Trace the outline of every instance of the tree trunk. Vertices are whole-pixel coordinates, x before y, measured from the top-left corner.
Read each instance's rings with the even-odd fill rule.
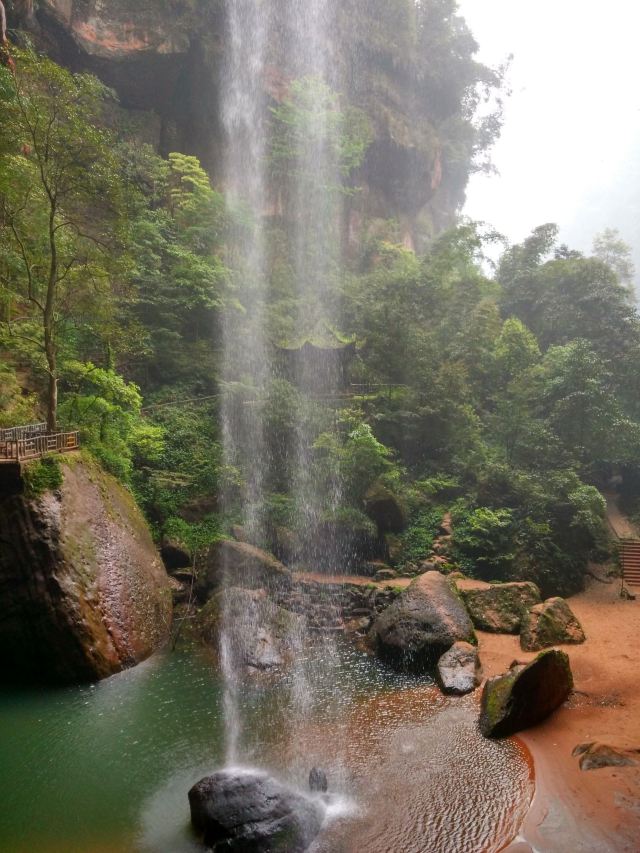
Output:
[[[57,373],[57,358],[55,346],[50,329],[45,326],[45,351],[48,368],[47,409],[47,424],[48,432],[55,432],[57,427],[58,378]]]
[[[57,376],[49,374],[47,402],[47,426],[48,432],[52,433],[57,430],[57,405],[58,383]]]
[[[50,264],[46,299],[43,314],[44,348],[48,367],[47,420],[47,425],[49,432],[55,432],[57,425],[58,380],[57,367],[57,350],[55,320],[55,299],[58,280],[58,267],[55,223],[56,207],[55,201],[49,192],[51,203],[49,222]]]

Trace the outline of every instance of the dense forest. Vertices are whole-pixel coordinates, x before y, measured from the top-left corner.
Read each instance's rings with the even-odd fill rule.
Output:
[[[385,559],[408,571],[430,557],[443,514],[451,512],[454,532],[445,563],[490,580],[533,579],[549,594],[578,590],[588,561],[608,553],[602,490],[613,475],[620,476],[630,510],[640,497],[640,326],[629,281],[628,249],[611,233],[600,236],[590,257],[558,243],[556,226],[543,223],[521,245],[508,245],[485,225],[456,218],[470,170],[488,167],[489,148],[499,130],[502,75],[474,62],[475,43],[450,2],[405,3],[397,0],[349,27],[366,34],[366,50],[355,50],[349,92],[339,92],[313,77],[299,76],[271,102],[266,156],[273,193],[281,200],[266,212],[268,243],[267,341],[273,360],[308,343],[320,353],[349,352],[346,385],[309,396],[283,368],[258,387],[247,376],[221,376],[221,327],[230,322],[240,335],[256,288],[235,248],[255,213],[235,204],[192,152],[164,151],[145,142],[139,116],[119,104],[116,93],[89,73],[73,73],[42,54],[23,36],[4,48],[0,85],[3,120],[0,129],[0,426],[46,419],[50,428],[79,429],[87,451],[131,489],[159,539],[172,536],[195,550],[227,534],[240,517],[251,461],[224,458],[219,413],[221,398],[227,394],[238,430],[246,411],[259,406],[267,435],[267,525],[253,535],[273,548],[274,530],[287,529],[294,537],[307,527],[292,499],[291,438],[297,412],[304,411],[308,455],[320,498],[315,522],[336,525],[353,544],[376,536],[367,508],[373,496],[385,494],[403,521],[386,529]],[[306,257],[310,282],[319,263],[328,282],[321,306],[292,282],[292,249],[287,222],[287,192],[292,175],[298,176],[299,150],[318,129],[318,112],[330,117],[328,134],[339,177],[335,186],[319,188],[339,212],[324,223],[341,251],[331,258]],[[488,118],[475,119],[477,104],[487,97],[495,104]],[[55,461],[40,463],[42,482],[55,482]],[[502,258],[493,265],[484,253],[502,241]],[[304,190],[313,196],[315,175],[308,173]],[[439,212],[425,206],[437,189]]]
[[[241,851],[351,853],[636,849],[638,833],[638,589],[640,585],[640,325],[631,250],[612,227],[595,234],[589,252],[565,244],[566,226],[538,220],[532,198],[520,199],[528,227],[509,238],[464,214],[480,181],[491,187],[514,116],[519,55],[490,68],[454,0],[0,0],[0,767],[0,853]],[[576,35],[559,14],[552,40],[534,49],[570,66]],[[517,151],[518,169],[548,178],[549,162]],[[521,20],[548,22],[540,0],[518,3]],[[540,108],[537,123],[555,141],[567,127]],[[502,25],[508,0],[485,1],[482,11]],[[601,64],[612,95],[616,73]],[[566,104],[567,124],[580,107]]]

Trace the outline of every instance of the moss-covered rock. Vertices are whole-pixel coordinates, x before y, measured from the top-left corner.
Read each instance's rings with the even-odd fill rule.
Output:
[[[483,588],[471,589],[460,589],[461,594],[476,629],[496,633],[518,633],[530,608],[541,602],[540,590],[535,584],[528,582],[515,582],[502,584],[487,585]]]
[[[505,674],[488,680],[483,690],[479,723],[481,733],[487,737],[505,737],[542,722],[566,700],[573,688],[573,680],[568,655],[555,649],[540,653],[529,665],[515,666]]]
[[[87,681],[105,677],[144,660],[166,640],[171,622],[172,600],[169,582],[146,524],[129,491],[88,458],[68,459],[60,464],[61,484],[55,491],[46,490],[33,499],[20,492],[4,498],[0,506],[0,593],[3,605],[0,615],[0,672],[4,678],[41,682],[66,682]]]
[[[287,568],[272,555],[248,543],[231,540],[223,540],[212,545],[204,556],[199,560],[196,593],[199,599],[204,601],[223,584],[251,588],[268,588],[278,589],[290,587],[292,578]]]
[[[565,600],[559,597],[555,597],[534,606],[523,621],[520,641],[522,649],[526,651],[537,651],[550,646],[565,644],[579,644],[584,642],[586,638],[582,627]]]
[[[384,610],[376,617],[370,633],[370,640],[380,655],[401,668],[420,671],[432,668],[441,656],[458,640],[477,644],[471,621],[453,584],[438,572],[429,572],[418,577]]]
[[[397,534],[401,533],[407,526],[407,515],[406,508],[400,498],[380,483],[376,483],[368,491],[364,500],[365,511],[367,515],[377,526],[379,534],[382,536],[388,533]]]

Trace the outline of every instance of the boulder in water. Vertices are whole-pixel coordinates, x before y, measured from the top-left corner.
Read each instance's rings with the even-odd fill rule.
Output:
[[[143,516],[125,487],[91,460],[80,456],[60,462],[62,482],[58,489],[45,491],[37,497],[26,496],[21,478],[16,479],[14,492],[0,499],[0,586],[3,604],[0,613],[0,680],[67,683],[96,681],[143,661],[167,641],[172,617],[172,594],[169,578],[160,559]]]
[[[482,734],[488,737],[505,737],[542,722],[566,700],[573,688],[573,681],[568,655],[555,649],[540,653],[529,665],[516,665],[506,674],[487,680],[483,691],[479,724]]]
[[[205,845],[215,851],[226,851],[230,853],[303,853],[309,846],[321,828],[325,810],[322,801],[294,791],[263,773],[224,770],[204,778],[194,785],[188,793],[193,828],[203,836]]]
[[[480,663],[477,648],[469,643],[460,641],[454,644],[439,660],[437,666],[438,681],[444,693],[458,695],[463,695],[471,692],[480,684]]]
[[[200,600],[204,600],[224,582],[231,585],[249,588],[288,589],[292,582],[291,574],[285,566],[273,556],[262,550],[245,542],[230,540],[224,540],[214,544],[200,561],[196,591]]]
[[[309,775],[309,787],[312,792],[327,792],[328,788],[328,780],[325,772],[317,767],[313,767]]]
[[[526,651],[537,651],[550,646],[561,644],[579,644],[584,642],[586,638],[582,627],[565,600],[559,597],[555,597],[533,607],[523,622],[520,640],[522,649]]]
[[[427,572],[417,578],[384,610],[376,617],[370,632],[370,639],[380,656],[403,668],[420,671],[434,666],[440,657],[457,641],[476,643],[472,623],[460,598],[447,578],[438,572]]]
[[[518,633],[529,609],[542,601],[538,587],[530,582],[513,582],[501,584],[488,584],[481,588],[459,589],[468,610],[475,628],[484,631],[499,633]]]
[[[264,590],[248,590],[237,587],[230,587],[213,596],[200,612],[199,623],[205,642],[219,644],[221,638],[220,629],[224,617],[226,629],[224,637],[235,668],[246,672],[267,671],[283,666],[290,661],[302,638],[305,624],[304,617],[278,606],[269,598]]]

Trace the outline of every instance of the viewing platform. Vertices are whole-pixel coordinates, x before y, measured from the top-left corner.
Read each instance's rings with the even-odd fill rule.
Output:
[[[72,452],[79,450],[79,435],[78,431],[68,432],[48,432],[46,423],[37,423],[5,429],[0,429],[0,464],[16,464],[44,457],[51,454]]]

